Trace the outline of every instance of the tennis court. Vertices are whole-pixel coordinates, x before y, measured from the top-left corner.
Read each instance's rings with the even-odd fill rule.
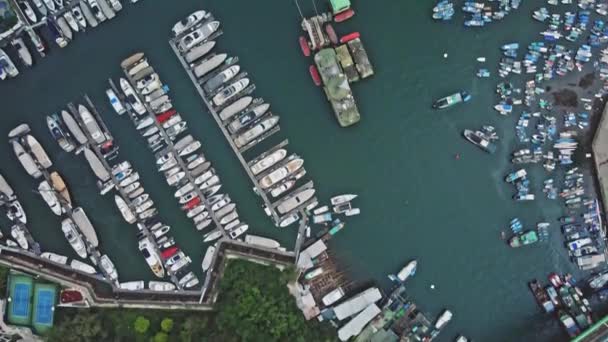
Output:
[[[53,324],[54,309],[56,297],[56,292],[57,290],[55,285],[47,284],[40,284],[36,283],[34,287],[34,301],[32,325],[38,333],[42,333],[49,329]]]
[[[24,325],[30,323],[31,311],[31,304],[32,288],[33,282],[32,278],[21,274],[15,274],[11,273],[9,276],[10,289],[9,296],[10,300],[8,310],[8,319],[10,323]]]

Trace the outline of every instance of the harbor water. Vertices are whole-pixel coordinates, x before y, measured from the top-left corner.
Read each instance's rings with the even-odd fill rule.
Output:
[[[509,16],[480,30],[464,29],[459,11],[450,23],[436,23],[430,18],[432,3],[419,1],[354,1],[355,18],[334,26],[339,35],[358,30],[375,70],[375,76],[352,85],[363,120],[347,130],[339,127],[321,89],[315,87],[307,70],[313,59],[303,57],[298,46],[301,19],[292,1],[253,2],[230,0],[211,0],[203,3],[221,22],[224,33],[215,48],[237,56],[257,86],[256,94],[271,103],[273,112],[281,116],[281,135],[290,139],[290,150],[302,156],[319,198],[327,202],[331,195],[348,192],[360,194],[355,203],[363,213],[347,221],[346,228],[331,241],[332,249],[347,270],[358,280],[374,280],[388,291],[390,284],[386,274],[397,272],[408,260],[418,258],[418,273],[408,283],[411,295],[422,310],[434,316],[447,307],[455,316],[438,340],[450,341],[459,333],[478,341],[558,341],[565,338],[554,318],[541,314],[526,284],[531,278],[546,279],[548,272],[575,272],[563,248],[557,218],[562,215],[559,204],[545,199],[541,192],[544,175],[540,165],[532,167],[532,186],[539,200],[518,204],[511,199],[514,190],[504,182],[504,175],[514,170],[507,155],[517,146],[514,129],[516,116],[502,117],[494,112],[496,77],[476,79],[477,56],[487,57],[486,67],[494,73],[500,55],[499,46],[510,41],[525,43],[536,39],[543,25],[530,19],[534,3],[526,2]],[[250,226],[250,233],[273,237],[292,249],[297,225],[283,229],[275,228],[263,212],[247,178],[212,117],[208,113],[167,42],[172,24],[197,9],[202,3],[194,0],[166,1],[145,0],[125,8],[116,18],[76,37],[65,50],[50,42],[50,53],[31,69],[20,68],[20,77],[0,82],[1,118],[0,171],[13,186],[28,215],[28,225],[43,249],[76,257],[60,231],[60,219],[52,214],[41,198],[32,191],[38,184],[23,171],[5,138],[10,128],[26,121],[65,178],[75,202],[84,208],[97,230],[102,251],[109,254],[116,265],[122,282],[153,277],[137,248],[136,227],[125,224],[109,194],[102,198],[95,187],[95,178],[82,155],[65,154],[49,136],[44,116],[62,110],[69,101],[81,102],[85,92],[93,100],[120,146],[119,160],[130,160],[142,178],[142,183],[156,203],[163,221],[172,226],[171,234],[192,259],[197,272],[205,250],[202,237],[183,214],[161,175],[156,171],[153,155],[127,118],[115,115],[105,97],[108,79],[121,77],[120,60],[142,50],[171,89],[174,106],[188,121],[192,135],[201,139],[205,155],[212,161],[241,216]],[[541,221],[552,222],[550,242],[513,250],[499,237],[512,217],[519,217],[529,229]],[[487,155],[461,138],[462,129],[476,129],[483,124],[495,125],[501,138],[496,155]],[[459,90],[466,90],[474,97],[469,103],[444,111],[431,111],[431,101]],[[314,14],[312,3],[300,1],[306,15]],[[0,221],[4,235],[9,234],[7,221]],[[319,0],[317,7],[326,9],[326,3]]]

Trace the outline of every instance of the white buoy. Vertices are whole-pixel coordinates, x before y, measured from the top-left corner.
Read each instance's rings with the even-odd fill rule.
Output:
[[[448,58],[448,53],[444,53],[443,56],[444,58]]]
[[[431,284],[430,287],[431,289],[435,289],[435,285],[433,284]]]

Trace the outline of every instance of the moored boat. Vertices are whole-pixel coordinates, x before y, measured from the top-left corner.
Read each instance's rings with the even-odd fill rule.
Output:
[[[234,139],[235,145],[240,148],[244,147],[253,141],[257,138],[277,125],[279,120],[279,116],[270,116],[257,124],[251,128],[245,131]]]
[[[94,173],[100,180],[105,182],[110,179],[110,175],[108,171],[100,160],[97,156],[92,150],[85,146],[84,150],[84,154],[86,159]]]
[[[450,107],[459,103],[468,101],[472,98],[468,93],[464,91],[459,92],[455,93],[446,97],[439,99],[434,102],[432,106],[433,109],[444,109]]]
[[[337,206],[344,203],[349,202],[358,197],[358,195],[354,194],[345,194],[341,195],[335,196],[330,199],[330,201],[333,206]]]
[[[184,55],[184,57],[187,63],[192,63],[200,58],[204,56],[211,51],[216,44],[216,42],[214,41],[208,41],[194,47]]]
[[[115,202],[122,216],[126,222],[131,224],[136,222],[136,218],[137,219],[135,215],[128,206],[125,200],[119,196],[115,194]]]
[[[296,171],[301,168],[304,162],[302,158],[297,158],[290,161],[284,166],[272,172],[264,177],[260,180],[260,184],[262,188],[268,188],[277,183]]]
[[[83,259],[87,257],[87,249],[83,239],[78,231],[74,222],[69,218],[65,218],[61,224],[61,228],[66,238],[76,253]]]
[[[29,244],[27,239],[25,235],[25,230],[23,226],[17,225],[13,225],[11,228],[11,235],[15,240],[20,248],[26,250],[29,248]]]
[[[206,23],[179,39],[177,45],[181,52],[185,52],[189,50],[196,45],[201,42],[208,38],[218,29],[220,25],[219,21],[211,21]]]
[[[12,140],[13,149],[18,159],[23,167],[29,175],[35,178],[39,178],[42,174],[31,155],[27,153],[21,144],[16,140]]]
[[[225,121],[229,119],[236,114],[244,110],[252,103],[253,99],[251,96],[244,96],[222,109],[219,114],[220,118]]]
[[[95,143],[100,144],[106,141],[106,138],[101,129],[99,125],[90,112],[87,107],[83,105],[79,105],[78,108],[79,114],[85,126],[85,128],[90,134]]]
[[[348,9],[339,13],[334,16],[334,21],[338,23],[342,22],[349,19],[353,17],[355,13],[353,9],[352,8],[348,8]]]
[[[282,214],[286,214],[290,212],[310,199],[314,196],[315,189],[306,189],[295,194],[291,194],[290,197],[282,201],[277,207],[278,212]]]
[[[63,179],[59,174],[57,171],[53,171],[50,175],[51,184],[54,189],[61,197],[63,202],[71,206],[72,204],[71,198],[69,192],[69,191]]]
[[[39,165],[46,169],[47,169],[53,165],[48,155],[40,143],[31,135],[27,134],[23,140],[23,143],[28,146],[33,156],[38,162]]]
[[[310,65],[309,68],[309,72],[313,81],[316,86],[320,86],[322,82],[318,70],[315,65]]]
[[[204,76],[216,68],[226,60],[228,54],[222,53],[223,54],[218,54],[206,59],[199,63],[193,66],[193,71],[196,77],[200,78]]]
[[[256,175],[269,168],[274,165],[281,160],[284,159],[287,154],[287,150],[282,148],[277,150],[255,163],[250,168],[253,174]]]
[[[84,133],[76,121],[71,114],[64,110],[62,110],[61,114],[63,120],[71,134],[75,138],[78,143],[82,145],[87,144],[88,140]]]
[[[197,10],[191,14],[187,17],[179,21],[173,25],[172,30],[173,35],[176,37],[184,33],[188,30],[193,27],[200,22],[205,18],[209,17],[210,14],[203,10]]]
[[[126,111],[126,109],[112,88],[108,88],[110,89],[106,89],[106,94],[114,110],[118,115],[123,115]]]
[[[341,37],[340,39],[340,43],[343,44],[348,43],[348,42],[361,37],[359,32],[353,32],[351,33]]]
[[[474,131],[465,129],[463,133],[464,137],[470,142],[485,151],[489,153],[494,153],[496,150],[496,146],[493,142],[486,138],[486,136],[483,132],[479,131]]]
[[[136,291],[141,290],[145,288],[145,285],[143,280],[139,280],[141,281],[135,281],[123,282],[119,283],[119,288],[125,290]]]
[[[61,204],[57,195],[55,191],[54,191],[46,180],[43,180],[38,187],[38,193],[40,194],[51,210],[55,215],[60,216],[63,212]]]
[[[513,237],[509,240],[509,245],[514,248],[515,248],[531,244],[538,242],[538,236],[536,232],[536,231],[531,230],[518,235],[517,235]]]
[[[169,282],[155,281],[149,281],[148,284],[148,289],[155,291],[163,292],[172,291],[176,289],[175,285]]]
[[[73,269],[89,274],[95,274],[97,273],[96,269],[92,266],[90,265],[75,259],[71,260],[70,265]]]
[[[106,273],[110,279],[110,280],[115,281],[118,279],[118,274],[116,269],[113,263],[110,259],[107,254],[105,254],[101,256],[100,262],[100,266]]]
[[[16,38],[11,41],[11,45],[16,49],[17,49],[18,55],[21,61],[27,66],[31,66],[33,65],[33,61],[32,56],[24,42],[22,38]]]
[[[76,148],[70,137],[61,125],[60,117],[56,114],[51,115],[46,117],[47,126],[52,136],[57,142],[62,149],[67,152],[71,152]]]
[[[212,260],[216,250],[215,246],[209,246],[207,249],[202,262],[202,269],[205,273],[208,270],[211,265]]]
[[[65,265],[66,263],[67,265],[68,257],[51,252],[43,252],[40,256],[43,258],[45,258],[57,263]]]
[[[304,36],[300,36],[299,38],[299,42],[300,48],[304,56],[309,57],[311,53],[309,44],[308,43],[308,42]]]
[[[99,243],[95,230],[84,211],[81,207],[78,207],[73,210],[73,214],[72,218],[81,231],[85,238],[93,247],[97,247]]]

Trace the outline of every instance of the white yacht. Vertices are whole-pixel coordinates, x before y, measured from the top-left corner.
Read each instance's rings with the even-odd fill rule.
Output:
[[[61,227],[64,234],[66,238],[76,253],[83,259],[87,258],[87,251],[86,246],[82,237],[78,231],[74,222],[69,218],[67,218],[62,221]]]

